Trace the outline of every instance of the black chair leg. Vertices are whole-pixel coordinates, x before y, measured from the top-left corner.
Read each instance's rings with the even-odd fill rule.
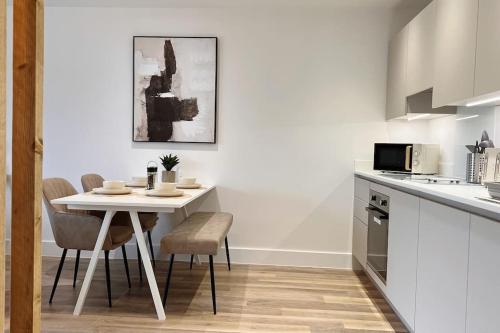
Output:
[[[138,265],[140,281],[141,282],[143,281],[142,274],[142,260],[138,244],[137,245],[137,249]]]
[[[127,256],[126,252],[125,245],[122,245],[122,254],[124,262],[125,269],[127,277],[128,284],[129,290],[131,287],[131,283],[129,271]]]
[[[165,307],[168,294],[168,292],[170,284],[171,276],[173,268],[174,258],[175,258],[175,254],[171,254],[170,258],[169,269],[167,276],[166,286],[165,287],[163,301],[163,306]]]
[[[211,254],[209,257],[210,270],[211,282],[211,289],[212,297],[213,309],[214,315],[215,315],[217,311],[216,308],[216,301],[215,282],[214,270],[213,261],[213,257]]]
[[[108,301],[109,307],[112,307],[111,296],[111,287],[110,278],[109,259],[109,251],[105,251],[105,260],[106,278],[107,287]]]
[[[77,277],[78,273],[79,266],[79,262],[81,250],[77,250],[77,254],[75,264],[74,273],[73,284],[73,288],[75,288],[76,284]]]
[[[49,301],[49,304],[51,304],[58,283],[63,266],[67,252],[67,249],[64,249],[62,254],[58,268],[54,282],[54,283]]]
[[[193,264],[194,255],[192,253],[190,260],[190,270],[192,270]]]
[[[147,234],[150,248],[152,263],[152,264],[155,269],[155,259],[154,255],[152,239],[151,235],[151,231],[147,231]]]
[[[229,253],[228,240],[226,235],[225,240],[225,245],[227,261],[229,271],[231,271],[230,255]]]

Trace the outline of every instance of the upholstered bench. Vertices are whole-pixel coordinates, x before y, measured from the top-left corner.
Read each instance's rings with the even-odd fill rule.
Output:
[[[217,254],[224,239],[229,271],[230,269],[230,261],[227,236],[231,226],[233,218],[232,214],[227,213],[197,212],[188,217],[161,240],[161,251],[170,255],[170,261],[163,301],[163,306],[165,306],[169,288],[175,254],[191,254],[191,267],[194,254],[205,255],[209,255],[209,260],[211,283],[212,301],[214,314],[216,314],[216,303],[215,282],[213,262],[213,256]]]

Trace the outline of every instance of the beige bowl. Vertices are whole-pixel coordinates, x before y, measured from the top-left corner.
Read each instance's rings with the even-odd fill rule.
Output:
[[[125,183],[124,181],[112,180],[107,180],[103,181],[103,188],[111,190],[115,190],[124,188],[125,187]]]
[[[160,192],[164,192],[167,193],[172,192],[176,190],[176,185],[175,183],[161,182],[162,183],[158,183],[155,187],[156,190]]]
[[[183,177],[179,180],[179,184],[182,185],[194,185],[196,182],[196,178],[192,177]]]

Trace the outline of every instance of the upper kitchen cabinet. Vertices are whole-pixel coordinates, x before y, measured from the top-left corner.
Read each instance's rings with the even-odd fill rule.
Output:
[[[429,89],[433,87],[434,59],[435,13],[435,2],[432,2],[410,22],[409,26],[408,47],[408,56],[406,88],[406,96],[410,96]]]
[[[476,71],[474,95],[479,96],[495,92],[500,91],[500,67],[499,63],[500,55],[500,0],[479,0],[479,14],[477,38]]]
[[[477,25],[479,0],[435,0],[436,4],[435,54],[434,71],[433,107],[458,104],[474,96],[474,81]],[[488,0],[493,4],[499,0]],[[494,45],[499,53],[500,46]]]
[[[407,64],[408,44],[409,28],[407,25],[402,31],[391,40],[389,51],[388,67],[386,113],[386,118],[391,119],[398,118],[406,115],[406,86]]]

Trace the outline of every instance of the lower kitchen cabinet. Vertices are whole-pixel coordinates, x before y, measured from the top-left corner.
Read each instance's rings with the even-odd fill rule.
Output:
[[[469,259],[468,290],[467,305],[467,333],[499,333],[500,323],[499,306],[500,292],[500,223],[476,216],[472,214],[471,221]]]
[[[367,225],[362,222],[361,220],[354,216],[353,223],[353,229],[352,252],[353,255],[366,270],[367,252]]]
[[[388,241],[388,257],[386,291],[388,297],[401,317],[411,329],[414,329],[417,262],[420,198],[396,190],[391,190],[386,194],[390,195],[390,219]]]
[[[418,259],[417,282],[415,328],[415,333],[465,333],[466,321],[467,281],[469,250],[470,214],[459,210],[423,199],[420,199],[420,213]]]

